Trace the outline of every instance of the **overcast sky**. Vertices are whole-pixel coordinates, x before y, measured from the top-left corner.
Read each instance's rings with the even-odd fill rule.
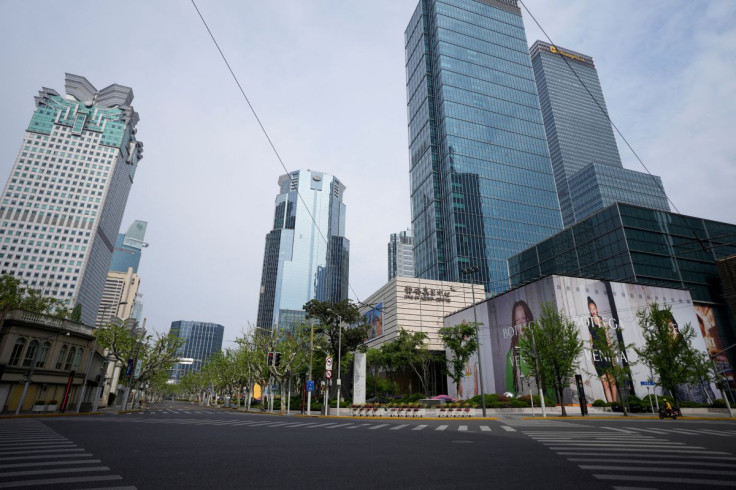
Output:
[[[134,88],[134,106],[141,116],[137,134],[145,149],[122,223],[123,232],[135,218],[150,222],[139,272],[147,327],[164,333],[175,320],[211,321],[225,325],[225,347],[256,319],[265,234],[270,231],[278,178],[283,172],[189,0],[73,1],[3,0],[0,4],[0,84],[3,100],[0,122],[0,178],[7,179],[34,108],[33,98],[44,85],[63,93],[65,71],[87,77],[98,89],[115,82]],[[350,283],[361,301],[387,281],[386,245],[390,234],[410,226],[407,132],[403,33],[417,0],[340,1],[336,0],[229,1],[197,0],[198,4],[289,171],[306,168],[334,174],[346,185],[347,235],[351,242]],[[616,0],[528,0],[524,2],[556,44],[594,56],[610,115],[652,173],[661,176],[668,194],[681,213],[734,223],[736,204],[736,2],[729,0]],[[544,38],[527,12],[523,11],[529,44]],[[643,171],[631,152],[618,142],[625,167]]]

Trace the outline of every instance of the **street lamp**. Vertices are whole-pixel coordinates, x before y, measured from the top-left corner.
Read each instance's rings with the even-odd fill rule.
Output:
[[[474,265],[461,269],[462,274],[471,276],[471,287],[473,306],[473,312],[476,335],[477,342],[478,366],[480,381],[481,393],[482,411],[483,417],[486,417],[486,404],[484,387],[482,363],[481,358],[480,340],[479,329],[477,320],[476,305],[474,291],[475,283],[472,276],[480,270],[477,266]]]
[[[38,340],[39,344],[34,353],[31,364],[24,386],[19,403],[16,410],[15,415],[19,415],[27,393],[27,391],[31,382],[33,374],[34,373],[39,354],[43,345],[42,342],[49,339],[53,337],[55,342],[57,337],[63,332],[59,331],[53,335],[46,337],[42,338]],[[65,332],[65,336],[70,336],[70,332]]]

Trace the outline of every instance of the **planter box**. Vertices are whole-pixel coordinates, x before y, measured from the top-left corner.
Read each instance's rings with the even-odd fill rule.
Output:
[[[58,409],[58,405],[54,404],[56,405],[48,405],[46,406],[47,410],[46,411],[50,412],[54,412]]]
[[[32,412],[42,412],[46,410],[46,405],[44,404],[42,405],[33,405],[32,408]]]

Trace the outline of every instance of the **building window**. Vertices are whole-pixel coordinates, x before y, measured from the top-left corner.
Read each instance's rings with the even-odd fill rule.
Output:
[[[72,369],[76,371],[78,369],[82,359],[83,353],[83,349],[79,348],[76,353],[73,364]]]
[[[42,368],[45,364],[51,344],[49,341],[45,341],[41,346],[38,358],[36,365],[36,368]]]
[[[23,362],[23,367],[30,367],[34,359],[37,349],[38,351],[39,343],[37,340],[33,340],[29,345],[26,351],[25,356]]]
[[[69,351],[69,353],[66,359],[64,370],[71,370],[72,362],[74,358],[76,352],[76,348],[72,347]]]
[[[57,356],[56,369],[58,370],[62,369],[63,363],[68,349],[66,345],[63,345],[59,353],[58,358]]]
[[[18,338],[15,343],[9,361],[9,365],[13,366],[18,364],[24,347],[26,343],[26,338]]]

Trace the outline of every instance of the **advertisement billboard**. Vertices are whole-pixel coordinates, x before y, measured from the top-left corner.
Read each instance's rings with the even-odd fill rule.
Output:
[[[370,326],[370,329],[368,333],[368,340],[383,335],[383,303],[381,302],[376,305],[367,312],[365,314],[366,324]]]
[[[500,393],[527,394],[529,390],[525,380],[531,370],[514,354],[519,335],[530,323],[539,320],[544,302],[551,302],[561,314],[574,322],[584,343],[584,350],[576,362],[588,404],[598,399],[610,402],[619,401],[619,387],[640,397],[647,396],[647,386],[653,378],[652,370],[639,360],[634,348],[644,346],[644,339],[636,313],[654,303],[671,308],[673,332],[679,332],[680,326],[692,325],[696,335],[692,342],[694,348],[706,353],[706,336],[698,325],[705,317],[699,318],[688,291],[649,286],[561,276],[550,276],[491,299],[477,306],[475,314],[480,324],[480,347],[486,393]],[[465,400],[478,393],[477,356],[469,361],[459,392],[448,378],[448,394]],[[704,403],[715,400],[715,387],[711,385],[677,387],[680,400]],[[611,362],[630,366],[631,378],[620,387],[605,373]],[[618,359],[607,359],[593,345],[601,340],[618,343],[620,355]],[[445,326],[474,321],[472,307],[447,317]],[[578,402],[573,395],[578,391],[572,381],[565,402]],[[708,341],[718,346],[717,340]]]

